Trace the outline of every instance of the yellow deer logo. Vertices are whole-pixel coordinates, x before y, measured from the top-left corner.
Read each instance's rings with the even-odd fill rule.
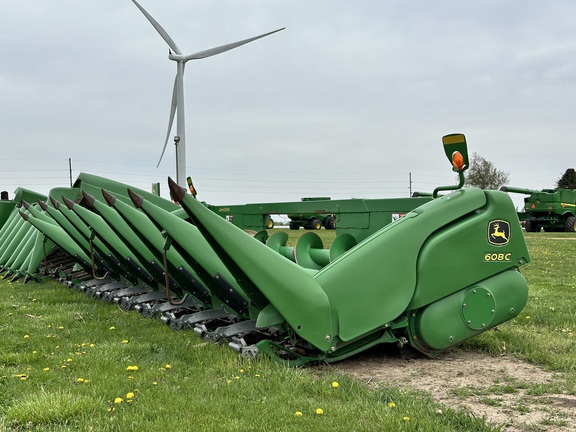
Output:
[[[509,243],[510,231],[510,226],[508,222],[500,220],[490,222],[488,229],[488,240],[490,244],[497,245],[504,245]]]

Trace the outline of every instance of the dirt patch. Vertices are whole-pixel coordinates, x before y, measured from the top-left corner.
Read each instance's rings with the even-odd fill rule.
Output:
[[[503,425],[501,430],[506,432],[531,431],[576,431],[576,396],[565,394],[530,394],[529,390],[533,390],[539,385],[545,385],[562,380],[562,376],[508,356],[493,357],[483,353],[453,349],[447,351],[435,359],[419,358],[407,360],[397,356],[375,351],[335,364],[337,369],[354,377],[373,387],[382,385],[429,392],[438,403],[456,409],[465,409],[479,417],[485,417],[487,422],[497,425]]]

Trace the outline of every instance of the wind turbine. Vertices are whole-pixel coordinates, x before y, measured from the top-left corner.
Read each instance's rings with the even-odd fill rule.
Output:
[[[157,169],[164,155],[173,123],[175,112],[177,112],[177,136],[174,137],[176,148],[176,174],[177,182],[181,187],[186,187],[186,147],[185,128],[184,91],[183,80],[185,65],[189,60],[198,60],[213,56],[228,51],[285,29],[282,28],[247,39],[201,51],[192,54],[184,55],[174,41],[164,29],[136,0],[132,0],[169,46],[169,59],[177,62],[177,71],[174,84],[168,128],[163,149],[157,167]]]

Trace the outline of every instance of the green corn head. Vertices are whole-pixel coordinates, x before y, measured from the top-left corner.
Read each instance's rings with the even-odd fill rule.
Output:
[[[158,316],[174,329],[191,329],[203,339],[224,342],[246,358],[265,354],[292,365],[322,361],[335,362],[382,343],[414,349],[431,357],[446,349],[517,316],[527,302],[527,285],[518,268],[530,260],[515,208],[506,193],[472,188],[460,189],[467,163],[465,136],[456,133],[443,138],[446,154],[460,177],[460,185],[436,188],[433,198],[363,239],[346,233],[337,236],[328,251],[314,232],[305,233],[294,247],[287,246],[287,233],[250,235],[214,212],[169,178],[168,185],[175,204],[150,193],[93,175],[81,174],[73,188],[53,188],[49,197],[15,203],[0,229],[0,263],[6,274],[36,275],[42,257],[48,256],[43,270],[72,287],[129,309],[136,309],[146,316]],[[437,192],[454,190],[440,197]]]

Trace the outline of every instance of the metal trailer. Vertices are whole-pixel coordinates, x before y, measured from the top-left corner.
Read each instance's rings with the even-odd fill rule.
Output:
[[[327,198],[323,199],[304,199],[298,202],[257,203],[241,205],[207,205],[211,210],[241,229],[257,231],[272,227],[270,215],[281,214],[289,215],[292,221],[290,228],[295,229],[300,228],[301,223],[306,229],[319,229],[323,222],[325,227],[328,219],[331,226],[335,226],[338,235],[345,233],[353,236],[358,242],[363,240],[383,227],[399,219],[412,210],[430,201],[431,197],[407,198],[367,199],[355,199],[333,200]]]

